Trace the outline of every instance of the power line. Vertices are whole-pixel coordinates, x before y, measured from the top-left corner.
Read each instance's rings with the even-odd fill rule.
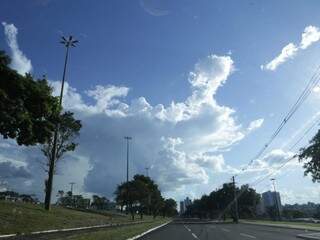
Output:
[[[252,165],[255,160],[262,156],[265,151],[279,134],[283,128],[302,104],[307,98],[310,94],[312,90],[315,86],[319,84],[320,80],[319,75],[320,77],[320,65],[319,65],[306,86],[296,101],[292,106],[289,111],[285,116],[280,124],[273,134],[272,134],[270,138],[258,152],[249,162],[246,166],[242,168],[242,171],[244,171],[251,165]]]
[[[298,143],[300,143],[300,142],[314,127],[320,123],[320,116],[319,118],[315,120],[315,122],[311,125],[310,126],[301,136],[290,148],[289,151],[290,151],[295,148]]]

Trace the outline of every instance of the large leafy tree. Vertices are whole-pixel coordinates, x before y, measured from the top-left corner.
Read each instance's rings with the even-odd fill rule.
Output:
[[[303,166],[305,170],[304,173],[306,175],[310,174],[313,182],[320,182],[320,129],[315,136],[311,139],[310,144],[309,146],[301,149],[298,157],[300,161],[304,161],[304,165]]]
[[[56,122],[57,130],[57,136],[56,149],[55,154],[53,149],[54,147],[54,134],[41,146],[41,149],[46,158],[46,171],[49,175],[49,168],[51,162],[54,161],[54,166],[57,167],[56,163],[61,160],[64,154],[70,151],[74,151],[77,145],[78,145],[75,141],[79,134],[79,132],[82,126],[80,120],[75,119],[72,112],[65,112],[59,116]],[[45,194],[46,192],[45,201],[46,205],[50,202],[49,199],[51,196],[50,191],[52,190],[48,187],[46,179],[45,184]],[[50,206],[46,206],[47,210]]]
[[[171,217],[177,215],[177,204],[175,200],[171,198],[167,199],[165,199],[163,205],[161,212],[162,210],[162,216],[164,217],[168,216],[166,217]]]
[[[125,206],[127,211],[131,213],[133,219],[134,219],[134,215],[137,210],[140,214],[140,218],[143,218],[143,214],[147,214],[151,215],[152,214],[154,218],[158,215],[163,208],[164,200],[159,189],[157,184],[150,178],[143,175],[135,175],[132,181],[130,181],[127,183],[123,183],[118,186],[115,192],[116,197],[116,201],[121,207],[121,208]]]
[[[32,145],[46,142],[52,135],[55,128],[55,120],[58,114],[58,99],[52,96],[52,90],[45,79],[39,80],[34,80],[30,74],[24,76],[9,67],[10,63],[10,58],[2,51],[0,51],[0,134],[5,138],[10,138],[15,139],[19,145]]]

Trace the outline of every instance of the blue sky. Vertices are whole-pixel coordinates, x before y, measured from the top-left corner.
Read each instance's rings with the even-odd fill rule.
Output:
[[[173,1],[166,0],[88,1],[33,0],[29,1],[1,1],[0,6],[0,22],[4,23],[0,32],[0,48],[6,50],[13,58],[14,52],[10,47],[5,29],[14,26],[19,49],[32,65],[32,75],[39,77],[45,74],[54,86],[58,87],[62,72],[64,49],[58,44],[60,36],[72,34],[81,42],[71,53],[67,79],[70,88],[66,93],[65,108],[74,111],[84,124],[79,142],[80,147],[61,162],[60,173],[56,178],[55,190],[67,187],[67,182],[76,181],[79,192],[104,194],[111,197],[115,185],[125,177],[122,167],[125,157],[123,135],[133,135],[131,172],[143,172],[146,166],[152,166],[150,173],[158,182],[167,196],[173,196],[178,200],[187,196],[194,197],[207,193],[226,181],[254,156],[269,138],[299,95],[320,63],[319,56],[320,52],[319,37],[320,17],[318,13],[320,3],[316,1]],[[294,141],[318,112],[319,94],[315,91],[309,97],[271,146],[264,157],[250,173],[240,173],[239,184],[249,183],[257,177],[266,174],[259,166],[276,167],[291,154],[285,146],[290,138]],[[40,194],[44,176],[34,158],[41,159],[38,147],[27,149],[16,146],[14,142],[2,140],[0,159],[5,167],[12,161],[12,168],[23,167],[26,172],[39,171],[37,178],[24,173],[22,177],[9,178],[5,180],[9,186],[18,190],[32,190]],[[294,163],[275,175],[286,202],[318,201],[320,193],[308,177],[303,177],[303,171],[300,165]],[[293,53],[271,70],[266,67],[290,42]],[[314,38],[306,47],[301,41],[302,34],[311,30]],[[268,180],[257,186],[258,192],[271,188]],[[315,133],[316,127],[301,143],[300,147]],[[208,90],[213,99],[208,99],[202,96]],[[160,118],[159,103],[165,109]],[[203,75],[208,78],[205,87],[202,82]],[[187,114],[179,118],[178,110]],[[178,107],[170,107],[173,101]],[[168,173],[164,172],[163,166],[167,167]],[[108,182],[107,186],[102,186],[104,181]],[[249,129],[254,122],[256,127]],[[311,199],[306,199],[307,192]]]

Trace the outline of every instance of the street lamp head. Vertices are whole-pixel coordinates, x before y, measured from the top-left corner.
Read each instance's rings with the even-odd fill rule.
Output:
[[[123,138],[127,140],[132,140],[132,137],[126,136]]]
[[[79,42],[78,40],[74,39],[72,35],[71,34],[68,38],[68,39],[63,36],[62,35],[62,40],[59,42],[64,45],[66,46],[64,47],[73,47],[77,46],[75,44]]]

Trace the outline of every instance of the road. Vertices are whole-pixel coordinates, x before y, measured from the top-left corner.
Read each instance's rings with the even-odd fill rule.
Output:
[[[171,223],[166,226],[148,234],[141,238],[140,240],[210,240],[251,240],[255,239],[260,240],[297,240],[296,235],[301,234],[306,232],[303,230],[299,230],[262,226],[253,225],[245,224],[180,224]]]

